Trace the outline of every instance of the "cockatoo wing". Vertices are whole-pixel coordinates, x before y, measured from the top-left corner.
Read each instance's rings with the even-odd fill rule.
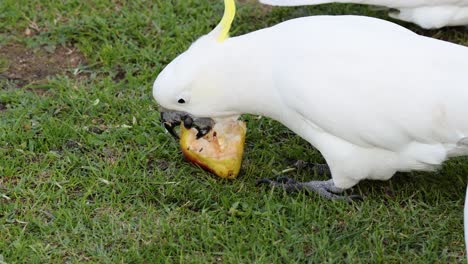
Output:
[[[276,76],[279,90],[287,104],[316,125],[331,134],[363,147],[377,147],[396,150],[413,141],[428,143],[456,143],[468,134],[468,48],[420,36],[382,20],[375,20],[370,23],[369,19],[358,17],[350,17],[342,20],[331,17],[321,17],[329,25],[334,23],[341,24],[334,26],[332,31],[310,18],[298,19],[280,25],[283,39],[288,42],[289,52],[276,55],[277,63]]]

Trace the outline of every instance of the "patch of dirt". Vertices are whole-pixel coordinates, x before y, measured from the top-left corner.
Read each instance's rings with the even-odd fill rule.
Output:
[[[70,70],[76,68],[80,65],[85,64],[85,56],[73,47],[69,47],[57,46],[52,53],[43,48],[33,50],[25,47],[19,44],[9,44],[0,48],[0,59],[3,65],[0,70],[0,78],[4,78],[15,82],[20,87],[24,86],[31,83],[41,83],[46,82],[47,78],[57,75],[64,74],[71,76]],[[44,91],[33,90],[39,95],[44,95]]]
[[[126,72],[119,66],[118,65],[116,74],[112,77],[113,81],[119,81],[123,80],[126,76]]]

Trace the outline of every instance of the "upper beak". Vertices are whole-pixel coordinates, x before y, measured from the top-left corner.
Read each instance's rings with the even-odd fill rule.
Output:
[[[160,109],[161,117],[161,121],[167,130],[175,139],[179,140],[179,136],[174,129],[183,122],[185,127],[189,129],[193,127],[198,130],[196,137],[198,139],[208,134],[213,127],[215,122],[210,118],[197,118],[186,112],[180,111],[173,111],[165,109],[161,107]]]

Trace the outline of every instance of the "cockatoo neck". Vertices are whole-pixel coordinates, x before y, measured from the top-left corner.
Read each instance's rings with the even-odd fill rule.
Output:
[[[272,69],[264,65],[271,65],[270,61],[272,56],[265,50],[261,50],[257,47],[251,45],[252,42],[244,41],[243,37],[231,38],[220,44],[216,51],[211,71],[216,75],[211,78],[215,81],[213,95],[218,96],[219,106],[228,112],[232,112],[235,115],[245,114],[272,115],[271,110],[273,105],[281,103],[280,99],[275,90]]]

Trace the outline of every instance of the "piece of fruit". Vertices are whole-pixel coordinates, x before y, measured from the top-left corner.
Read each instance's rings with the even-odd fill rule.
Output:
[[[180,134],[180,144],[184,155],[186,159],[215,174],[222,178],[233,179],[237,177],[241,166],[245,140],[246,126],[243,121],[228,121],[226,122],[220,122],[216,123],[211,131],[206,135],[200,139],[196,139],[197,130],[193,128],[187,130],[182,123]]]

